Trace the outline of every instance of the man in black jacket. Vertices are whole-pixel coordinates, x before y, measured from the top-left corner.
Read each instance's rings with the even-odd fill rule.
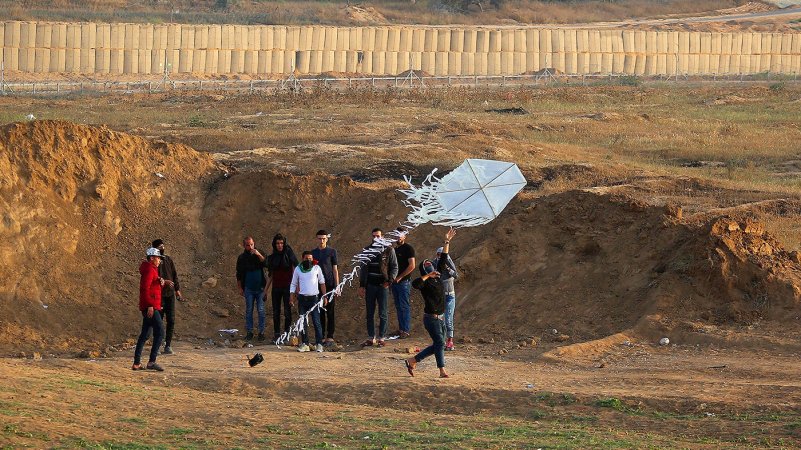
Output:
[[[264,300],[267,281],[264,272],[266,257],[255,247],[255,243],[252,237],[248,236],[243,241],[243,253],[238,257],[236,267],[236,275],[239,292],[245,298],[246,312],[246,328],[247,334],[246,338],[249,342],[253,337],[253,314],[254,302],[258,312],[259,342],[265,339],[264,335],[266,314]]]
[[[394,249],[389,245],[382,249],[382,230],[376,227],[372,233],[374,242],[363,250],[374,249],[374,252],[369,254],[369,261],[361,269],[360,278],[359,296],[366,300],[366,316],[367,330],[369,337],[362,345],[363,347],[376,345],[380,347],[384,347],[387,330],[388,316],[387,307],[390,282],[398,276],[398,264]],[[374,317],[376,309],[378,305],[379,323],[379,333],[375,334],[375,326]]]
[[[449,251],[449,244],[457,232],[452,227],[446,234],[442,252],[438,261],[438,266],[434,267],[432,261],[426,260],[420,265],[420,277],[411,282],[413,287],[420,290],[425,304],[423,322],[432,339],[432,344],[414,356],[404,361],[409,375],[414,376],[414,371],[418,363],[434,354],[441,378],[449,378],[445,368],[445,336],[446,328],[444,319],[445,305],[445,293],[443,284],[439,275],[447,269],[447,259]]]
[[[172,281],[172,285],[166,284],[162,289],[162,314],[166,323],[166,333],[165,346],[161,354],[175,354],[171,348],[171,344],[174,331],[175,321],[175,310],[176,300],[184,301],[180,289],[177,272],[173,260],[165,252],[165,246],[162,239],[157,239],[152,242],[151,247],[159,250],[162,256],[162,262],[158,268],[159,276],[165,280]]]

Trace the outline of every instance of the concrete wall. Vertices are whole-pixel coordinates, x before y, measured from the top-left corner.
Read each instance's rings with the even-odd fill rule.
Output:
[[[171,73],[224,74],[242,73],[255,75],[282,74],[295,70],[301,73],[344,72],[372,75],[393,75],[409,69],[423,70],[433,75],[511,75],[551,68],[570,74],[621,73],[634,75],[685,74],[745,74],[767,72],[792,74],[801,72],[801,34],[775,33],[734,33],[598,29],[452,27],[390,26],[371,27],[110,24],[26,22],[0,22],[1,57],[6,70],[41,73],[60,72],[90,74],[161,74],[166,70]]]

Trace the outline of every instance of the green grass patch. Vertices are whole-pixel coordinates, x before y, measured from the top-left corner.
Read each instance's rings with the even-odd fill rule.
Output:
[[[148,423],[147,422],[144,418],[136,417],[130,417],[126,418],[123,418],[119,419],[120,422],[138,424],[144,425]]]
[[[167,434],[174,436],[181,437],[185,436],[194,432],[194,430],[186,428],[173,427],[173,428],[168,429]]]

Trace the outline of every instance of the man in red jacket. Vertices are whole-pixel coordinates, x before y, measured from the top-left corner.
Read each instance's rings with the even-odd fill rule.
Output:
[[[161,252],[155,248],[149,248],[146,253],[146,260],[141,263],[139,270],[141,275],[140,282],[139,308],[142,314],[143,320],[141,332],[136,346],[132,370],[139,370],[145,369],[163,371],[162,367],[156,363],[156,360],[163,336],[163,325],[161,315],[161,288],[165,285],[172,286],[173,282],[159,277],[158,268],[162,260]],[[153,334],[153,342],[148,363],[144,368],[141,364],[141,355],[152,328]]]

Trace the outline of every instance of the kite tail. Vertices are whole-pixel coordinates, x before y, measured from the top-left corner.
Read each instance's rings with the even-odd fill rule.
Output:
[[[354,279],[358,278],[363,265],[367,264],[373,255],[382,253],[385,249],[392,246],[401,236],[409,233],[420,225],[430,222],[436,225],[455,227],[475,226],[487,223],[492,219],[480,217],[472,217],[461,214],[447,212],[438,199],[436,191],[439,181],[434,175],[438,169],[434,169],[424,180],[419,187],[413,185],[410,177],[403,176],[408,185],[408,189],[399,189],[407,198],[402,202],[410,209],[405,222],[399,225],[400,230],[392,230],[382,237],[375,239],[372,246],[363,250],[351,258],[351,270],[341,278],[340,283],[333,289],[322,296],[320,300],[306,313],[298,318],[288,331],[284,333],[274,342],[278,346],[289,341],[290,337],[299,335],[303,331],[311,313],[316,309],[323,309],[324,299],[329,303],[335,302],[336,294],[341,293],[345,285],[351,286]]]

